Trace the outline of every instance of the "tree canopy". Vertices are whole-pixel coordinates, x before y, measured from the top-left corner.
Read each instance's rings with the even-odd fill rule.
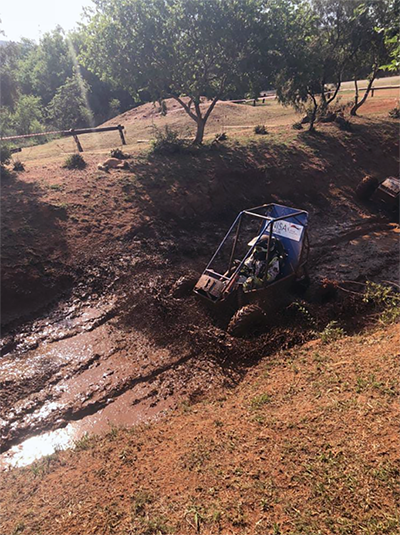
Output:
[[[312,129],[317,118],[323,115],[335,100],[343,80],[354,80],[355,97],[351,113],[355,114],[366,99],[378,74],[394,73],[399,71],[399,0],[94,0],[94,7],[78,30],[67,34],[59,27],[44,35],[38,43],[26,39],[0,47],[1,106],[0,113],[2,133],[12,135],[55,127],[70,128],[100,123],[142,102],[160,101],[171,98],[176,100],[196,125],[195,143],[202,143],[206,123],[219,99],[258,96],[260,89],[275,87],[280,102],[307,111]],[[358,80],[367,78],[369,82],[363,95],[359,94]]]
[[[278,97],[285,104],[291,104],[298,108],[308,106],[311,131],[318,114],[324,114],[328,106],[336,97],[342,82],[346,77],[355,80],[355,102],[352,110],[358,109],[366,99],[373,82],[383,63],[389,56],[389,50],[385,43],[384,36],[379,30],[380,25],[387,26],[390,1],[383,0],[315,0],[311,2],[305,2],[298,5],[288,2],[284,8],[286,15],[285,20],[290,20],[289,28],[285,28],[285,35],[290,36],[278,42],[277,47],[282,59],[281,66],[275,79]],[[369,84],[363,98],[359,101],[357,80],[361,77],[369,77]]]
[[[82,42],[80,34],[76,32],[66,35],[59,26],[52,32],[45,34],[38,43],[23,38],[19,43],[10,42],[0,46],[0,69],[1,95],[0,118],[2,135],[16,135],[39,132],[47,128],[53,129],[54,127],[69,128],[88,125],[89,114],[96,125],[108,119],[115,110],[115,98],[120,102],[120,112],[134,106],[134,101],[126,91],[113,88],[78,63],[77,58]],[[80,81],[72,84],[71,80]]]
[[[196,143],[202,143],[205,124],[217,101],[233,90],[248,91],[258,83],[260,74],[260,50],[267,45],[267,36],[262,23],[262,4],[257,0],[123,0],[95,0],[96,10],[86,29],[86,46],[83,56],[84,64],[104,80],[120,85],[135,95],[140,95],[144,90],[154,102],[168,97],[174,98],[197,124]],[[206,105],[202,103],[202,96],[209,100]],[[118,57],[118,62],[109,60]]]

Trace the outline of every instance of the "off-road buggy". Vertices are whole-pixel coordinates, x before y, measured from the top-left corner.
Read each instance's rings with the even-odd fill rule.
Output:
[[[243,336],[275,311],[291,301],[293,286],[307,286],[309,282],[306,265],[309,253],[308,229],[308,212],[277,204],[265,204],[239,213],[231,227],[214,254],[194,288],[195,293],[214,305],[225,308],[231,316],[227,331],[236,336]]]
[[[367,176],[359,183],[356,189],[356,194],[361,200],[366,201],[370,199],[375,202],[379,203],[382,207],[388,211],[398,215],[400,198],[400,179],[397,177],[390,177],[381,182],[379,182],[377,178],[371,176]]]

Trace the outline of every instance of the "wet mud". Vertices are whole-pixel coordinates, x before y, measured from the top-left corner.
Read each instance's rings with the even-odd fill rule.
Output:
[[[229,387],[237,383],[249,367],[260,357],[305,340],[310,336],[311,327],[290,309],[278,314],[269,330],[249,339],[234,339],[226,332],[224,322],[190,293],[175,298],[173,292],[174,280],[189,270],[184,268],[189,264],[191,273],[200,272],[205,260],[203,255],[183,263],[161,260],[145,263],[146,268],[134,262],[121,281],[99,295],[85,299],[72,297],[42,317],[11,332],[3,339],[0,366],[0,439],[2,468],[30,463],[38,457],[69,446],[84,439],[85,434],[106,432],[115,426],[130,425],[156,418],[182,402],[191,403],[206,395],[212,395],[220,386]],[[363,281],[369,280],[398,282],[397,273],[399,227],[384,217],[368,216],[328,226],[317,214],[311,222],[311,241],[310,272],[312,279],[326,278],[337,281]],[[340,297],[332,305],[310,304],[310,309],[321,327],[332,318],[350,323],[354,321],[351,306]],[[201,243],[202,235],[192,235],[191,244]],[[165,239],[166,257],[169,242]],[[215,228],[215,243],[219,237]]]

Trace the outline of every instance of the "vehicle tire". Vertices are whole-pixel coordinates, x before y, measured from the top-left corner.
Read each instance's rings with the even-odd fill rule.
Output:
[[[190,295],[199,278],[197,275],[189,274],[181,277],[175,282],[171,290],[171,295],[175,298],[181,298]]]
[[[366,176],[358,185],[356,189],[356,194],[359,199],[364,200],[368,200],[372,195],[379,185],[379,181],[374,177]]]
[[[227,329],[228,333],[235,337],[242,337],[252,333],[257,327],[261,326],[265,317],[265,313],[258,305],[250,304],[241,308],[232,316]]]
[[[292,289],[293,293],[297,294],[298,295],[304,295],[307,291],[311,283],[310,278],[307,274],[293,282]]]

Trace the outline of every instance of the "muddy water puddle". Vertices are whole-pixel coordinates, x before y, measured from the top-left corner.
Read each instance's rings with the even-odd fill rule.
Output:
[[[0,456],[0,470],[6,470],[10,468],[26,466],[43,457],[67,448],[84,446],[86,437],[103,434],[111,431],[119,426],[124,426],[128,427],[146,422],[161,417],[163,413],[175,406],[175,401],[171,398],[155,405],[151,400],[143,391],[143,400],[138,401],[139,392],[126,392],[116,400],[94,414],[83,418],[76,422],[71,422],[65,427],[33,436],[12,447]]]
[[[178,364],[167,350],[153,347],[144,335],[133,332],[129,333],[121,332],[112,320],[112,305],[109,301],[106,307],[102,302],[96,310],[92,302],[89,307],[83,305],[79,311],[66,307],[68,317],[60,319],[55,317],[31,326],[26,344],[22,332],[12,340],[13,350],[5,354],[0,361],[0,432],[2,456],[0,462],[0,469],[29,464],[40,457],[71,446],[87,434],[105,433],[113,426],[125,425],[130,426],[154,417],[173,406],[177,403],[169,390],[165,396],[159,384],[161,374],[167,374]]]

